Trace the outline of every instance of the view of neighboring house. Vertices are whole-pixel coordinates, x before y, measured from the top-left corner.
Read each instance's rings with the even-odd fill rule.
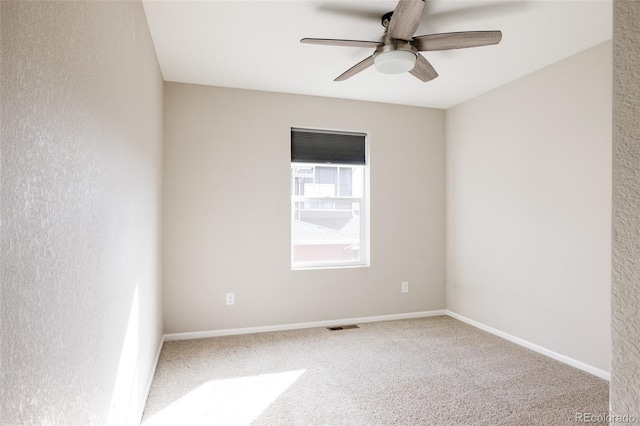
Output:
[[[335,165],[294,164],[292,168],[292,258],[294,263],[311,262],[344,261],[359,260],[361,255],[360,248],[361,228],[363,224],[361,220],[361,209],[364,184],[364,170],[363,166]]]

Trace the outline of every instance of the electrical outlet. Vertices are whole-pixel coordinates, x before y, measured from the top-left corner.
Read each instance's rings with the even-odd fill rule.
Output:
[[[234,305],[235,303],[235,297],[234,293],[226,293],[226,305]]]
[[[409,285],[408,281],[403,281],[401,286],[402,292],[403,293],[408,293],[409,291]]]

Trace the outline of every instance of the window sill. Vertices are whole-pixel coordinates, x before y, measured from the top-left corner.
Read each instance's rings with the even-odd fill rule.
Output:
[[[302,271],[315,270],[338,269],[342,269],[363,268],[367,268],[371,266],[368,264],[351,264],[349,265],[337,265],[315,266],[292,266],[290,271]]]

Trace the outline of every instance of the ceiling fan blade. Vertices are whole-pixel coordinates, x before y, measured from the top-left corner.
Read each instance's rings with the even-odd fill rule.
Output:
[[[412,45],[420,51],[436,51],[475,47],[498,44],[502,40],[502,35],[501,31],[470,31],[468,32],[462,32],[446,33],[418,36],[413,39]]]
[[[374,62],[373,55],[363,60],[346,71],[335,79],[334,81],[343,81],[362,71],[371,66]]]
[[[304,38],[299,41],[305,44],[331,45],[334,46],[359,47],[370,47],[374,48],[383,44],[382,42],[372,41],[351,40],[337,39],[331,39],[309,38]]]
[[[417,54],[416,64],[410,73],[422,81],[427,82],[436,78],[438,74],[431,64],[420,54]]]
[[[388,35],[390,38],[408,41],[412,39],[419,25],[425,5],[425,0],[400,0],[391,18],[388,29]]]

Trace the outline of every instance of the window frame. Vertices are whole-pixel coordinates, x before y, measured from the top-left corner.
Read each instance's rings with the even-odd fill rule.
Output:
[[[365,132],[356,132],[364,136],[365,150],[365,164],[356,164],[324,162],[320,163],[306,162],[290,162],[290,224],[290,264],[291,270],[303,270],[370,267],[370,226],[370,175],[369,152],[369,134]],[[334,201],[359,202],[359,232],[360,256],[359,260],[294,262],[293,222],[295,215],[295,202],[320,202],[329,200]],[[362,197],[344,196],[326,196],[314,197],[294,195],[295,189],[295,177],[292,171],[294,166],[301,167],[313,167],[315,177],[315,167],[337,167],[362,168],[363,173],[362,184]],[[292,127],[291,130],[353,134],[353,131],[340,131]],[[338,168],[338,181],[340,173]],[[335,187],[339,187],[338,182]]]

